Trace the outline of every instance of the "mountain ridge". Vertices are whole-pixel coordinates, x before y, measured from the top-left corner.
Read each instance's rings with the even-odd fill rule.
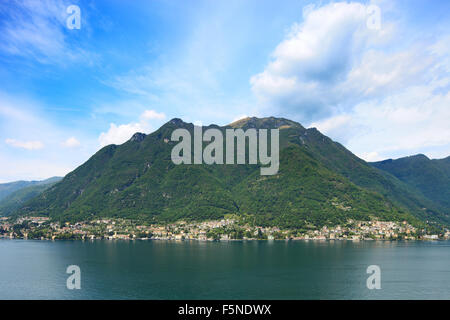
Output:
[[[177,118],[172,119],[151,134],[136,133],[122,145],[110,145],[101,149],[82,165],[67,175],[63,180],[28,202],[15,213],[19,215],[48,215],[54,219],[65,220],[87,219],[103,216],[121,217],[170,221],[181,219],[199,220],[220,218],[227,214],[251,215],[263,225],[287,225],[301,228],[311,224],[319,225],[339,223],[349,218],[360,219],[378,218],[387,219],[430,220],[447,223],[448,215],[397,178],[370,165],[314,128],[307,129],[295,121],[276,117],[258,118],[254,117],[239,120],[225,126],[210,125],[202,128],[218,128],[223,131],[229,128],[280,128],[280,170],[278,176],[259,176],[259,165],[174,165],[170,157],[170,151],[176,143],[169,140],[174,129],[185,128],[192,133],[194,125]]]
[[[450,157],[442,159],[430,159],[426,156],[422,154],[418,154],[413,156],[403,157],[395,160],[389,159],[377,162],[372,162],[371,165],[377,168],[387,172],[409,185],[424,196],[430,199],[450,212]]]
[[[26,187],[34,185],[40,185],[50,183],[59,179],[63,179],[60,177],[55,176],[42,180],[19,180],[10,182],[2,183],[0,185],[0,201],[12,193]]]
[[[59,177],[53,177],[34,184],[28,185],[11,193],[1,200],[0,201],[0,216],[8,216],[21,207],[21,205],[32,199],[40,194],[48,188],[60,181],[63,178]]]

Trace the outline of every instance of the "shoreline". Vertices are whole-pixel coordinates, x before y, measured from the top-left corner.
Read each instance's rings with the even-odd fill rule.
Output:
[[[360,239],[356,240],[352,239],[269,239],[238,239],[216,240],[192,239],[147,239],[143,238],[135,239],[119,239],[121,238],[113,239],[33,239],[2,237],[0,235],[0,240],[12,240],[35,241],[49,241],[53,242],[58,241],[70,241],[93,242],[97,241],[116,242],[152,241],[181,242],[251,242],[293,242],[302,241],[307,242],[311,241],[316,242],[363,242],[367,241],[368,242],[409,242],[413,241],[428,242],[441,242],[450,241],[450,239]]]
[[[0,224],[0,238],[32,239],[37,240],[124,240],[128,241],[141,240],[191,241],[253,241],[257,240],[274,241],[295,241],[299,240],[310,241],[372,241],[376,240],[387,241],[416,240],[420,241],[435,240],[445,240],[450,238],[450,231],[446,229],[432,229],[420,228],[413,226],[406,221],[385,221],[373,220],[367,221],[349,220],[341,225],[325,226],[309,226],[305,228],[291,229],[273,226],[261,226],[250,223],[243,218],[237,219],[233,215],[219,220],[195,221],[185,221],[181,220],[168,224],[150,224],[137,221],[122,219],[100,219],[68,223],[50,221],[48,217],[25,217],[15,221]]]

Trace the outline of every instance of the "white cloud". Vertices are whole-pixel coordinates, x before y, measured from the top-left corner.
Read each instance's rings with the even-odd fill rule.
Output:
[[[351,117],[348,115],[339,115],[339,116],[328,118],[322,121],[317,122],[313,122],[310,127],[315,127],[320,130],[320,131],[329,133],[330,132],[343,126],[347,126],[351,121]]]
[[[70,137],[62,143],[63,146],[68,148],[72,148],[79,147],[81,145],[79,141],[74,137]]]
[[[157,119],[162,120],[166,118],[166,115],[163,113],[159,113],[153,110],[147,110],[140,116],[144,119],[150,120],[155,119]]]
[[[29,150],[36,150],[41,149],[45,146],[44,145],[41,141],[22,141],[14,139],[6,139],[5,141],[7,144],[17,148],[21,148]]]
[[[382,160],[377,152],[370,152],[368,153],[361,154],[358,156],[366,161],[371,162],[379,161]]]
[[[121,125],[117,125],[112,122],[108,131],[100,133],[99,142],[101,147],[112,144],[121,144],[125,142],[130,139],[133,134],[137,132],[142,132],[142,133],[147,131],[147,129],[144,129],[140,123],[133,123]]]
[[[430,156],[439,157],[448,156],[450,141],[450,127],[448,122],[450,118],[450,93],[442,94],[434,94],[435,88],[432,84],[412,87],[402,92],[388,96],[380,101],[372,100],[359,104],[351,114],[353,121],[367,128],[365,133],[355,132],[353,137],[347,142],[349,149],[364,152],[374,150],[383,155],[388,156],[393,153],[398,153],[405,155],[416,153],[426,153]]]
[[[360,60],[365,48],[378,41],[380,37],[387,37],[387,35],[367,28],[366,23],[367,18],[366,6],[358,3],[333,3],[317,9],[308,8],[303,24],[294,24],[286,38],[277,46],[272,54],[273,58],[263,72],[252,77],[250,81],[253,91],[261,103],[268,108],[282,110],[298,116],[304,121],[317,120],[330,115],[336,107],[340,105],[344,96],[348,96],[350,92],[340,91],[340,83],[345,80],[347,75]]]
[[[146,110],[141,114],[139,122],[134,122],[126,124],[118,125],[111,123],[108,131],[101,133],[98,139],[101,147],[112,144],[121,144],[125,142],[131,138],[133,134],[138,132],[145,133],[150,133],[154,128],[150,125],[149,120],[161,120],[165,118],[165,113],[159,113],[153,110]]]
[[[425,153],[431,157],[447,157],[450,144],[450,127],[447,122],[450,117],[450,75],[450,37],[445,35],[415,34],[407,38],[408,30],[401,24],[402,20],[388,21],[386,11],[395,9],[380,7],[383,17],[381,30],[376,31],[366,28],[366,7],[361,3],[330,3],[320,8],[307,7],[303,24],[295,24],[286,38],[274,50],[272,60],[263,71],[250,79],[252,89],[262,105],[313,126],[342,143],[353,152],[368,160],[379,160],[385,157],[405,156],[415,153]]]
[[[450,145],[450,127],[447,122],[450,117],[450,93],[435,94],[440,85],[431,83],[423,85],[410,87],[382,98],[365,100],[357,104],[351,111],[310,124],[317,127],[320,131],[345,144],[349,149],[365,159],[372,161],[384,158],[399,157],[419,153],[424,153],[433,158],[441,158],[449,155]]]

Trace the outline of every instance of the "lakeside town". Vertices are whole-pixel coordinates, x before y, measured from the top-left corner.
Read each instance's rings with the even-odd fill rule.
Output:
[[[438,234],[427,234],[425,230],[414,227],[406,222],[380,221],[376,220],[368,221],[358,221],[350,220],[344,225],[339,225],[332,227],[323,226],[319,229],[303,230],[285,230],[275,227],[252,226],[237,219],[228,218],[212,221],[194,222],[180,221],[168,224],[140,224],[130,220],[122,219],[102,219],[73,223],[52,222],[48,217],[22,217],[12,222],[5,218],[0,218],[0,238],[22,239],[59,240],[94,240],[98,239],[111,240],[189,240],[212,241],[243,240],[350,240],[354,241],[367,240],[445,240],[450,239],[450,232],[447,228]]]

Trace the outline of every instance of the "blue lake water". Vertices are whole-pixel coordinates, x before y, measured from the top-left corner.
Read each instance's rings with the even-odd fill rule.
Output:
[[[56,241],[0,240],[0,299],[450,299],[450,241],[425,242],[419,241],[402,242],[364,241],[359,242],[343,241],[290,241],[204,242],[188,241]],[[70,265],[78,265],[81,270],[81,290],[68,290],[66,286],[66,268]],[[381,290],[369,290],[365,283],[370,275],[365,272],[369,265],[378,265],[381,269]]]

